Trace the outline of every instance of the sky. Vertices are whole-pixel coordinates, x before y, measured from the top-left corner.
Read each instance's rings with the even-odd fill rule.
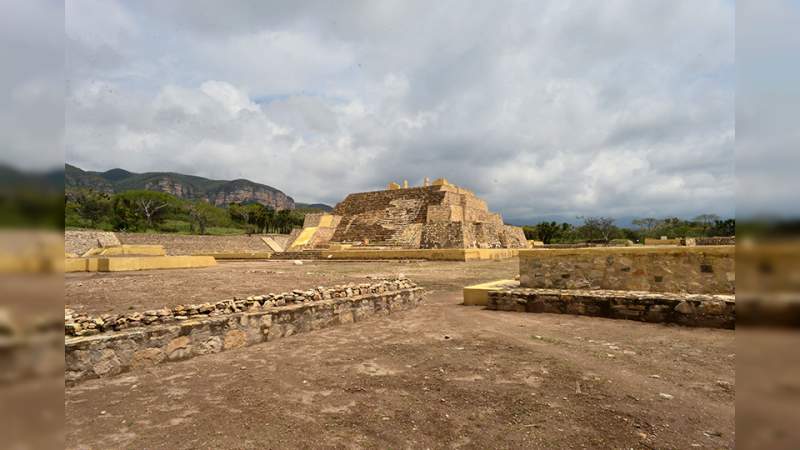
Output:
[[[66,34],[62,85],[64,128],[59,136],[66,161],[88,170],[174,171],[220,179],[246,178],[279,188],[299,201],[335,204],[351,192],[381,189],[390,181],[420,185],[425,177],[442,177],[474,191],[512,223],[599,215],[618,217],[691,217],[705,212],[731,217],[736,209],[736,76],[736,4],[729,1],[462,1],[166,1],[70,0],[62,8]],[[777,12],[790,3],[775,1]]]

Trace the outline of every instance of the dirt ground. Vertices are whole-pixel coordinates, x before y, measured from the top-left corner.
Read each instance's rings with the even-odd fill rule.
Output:
[[[88,381],[65,390],[67,448],[710,448],[734,447],[736,345],[733,331],[683,327],[563,315],[498,312],[460,305],[463,285],[513,276],[518,268],[514,260],[503,262],[456,263],[432,262],[306,263],[300,267],[288,262],[222,263],[217,268],[123,274],[71,274],[66,277],[67,305],[79,310],[110,311],[191,302],[357,280],[369,275],[403,273],[429,289],[421,307],[382,318],[303,334],[106,379]]]

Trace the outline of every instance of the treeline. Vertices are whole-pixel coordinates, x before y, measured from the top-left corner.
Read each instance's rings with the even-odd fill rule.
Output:
[[[606,243],[616,240],[629,240],[639,244],[647,237],[658,238],[665,235],[669,238],[696,237],[731,236],[735,235],[736,224],[735,219],[722,219],[718,216],[713,214],[703,214],[691,220],[686,220],[678,218],[641,218],[632,221],[633,228],[615,226],[615,219],[608,217],[580,217],[582,223],[577,226],[569,223],[543,222],[536,225],[523,226],[523,230],[527,239],[543,241],[545,244],[591,242]]]
[[[81,190],[65,193],[65,227],[72,227],[102,229],[106,230],[139,232],[150,231],[204,234],[289,233],[292,228],[302,226],[304,216],[302,212],[286,210],[276,211],[269,207],[255,203],[242,204],[233,202],[226,208],[215,206],[203,200],[191,201],[184,200],[167,193],[144,190],[133,190],[112,195],[92,190]]]

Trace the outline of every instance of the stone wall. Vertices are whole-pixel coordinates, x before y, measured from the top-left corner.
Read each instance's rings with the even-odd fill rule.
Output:
[[[69,310],[65,315],[65,342],[66,382],[73,383],[87,379],[114,375],[127,371],[162,363],[259,343],[298,333],[364,320],[372,316],[383,315],[415,307],[423,298],[424,290],[407,279],[394,279],[371,283],[294,291],[280,294],[269,294],[196,305],[181,305],[170,308],[117,315],[103,315],[94,317],[73,314]]]
[[[427,205],[432,204],[441,204],[445,192],[433,187],[419,187],[417,188],[401,189],[351,194],[335,207],[334,214],[343,217],[331,241],[347,243],[351,242],[362,243],[366,240],[371,244],[387,244],[413,248],[416,243],[402,240],[404,228],[411,224],[427,222]]]
[[[512,289],[503,289],[495,291],[490,291],[487,309],[494,310],[542,313],[573,314],[661,323],[675,323],[683,325],[734,329],[736,321],[735,300],[734,295],[716,295],[597,290]]]
[[[713,245],[736,245],[736,236],[729,236],[727,237],[699,237],[694,239],[696,245],[706,246]]]
[[[118,232],[116,234],[122,244],[162,245],[168,255],[191,255],[221,253],[238,253],[271,252],[271,248],[261,239],[262,235],[254,234],[249,236],[245,235],[220,236],[198,235],[185,235],[161,233],[128,233]],[[280,235],[270,235],[274,238]]]
[[[521,287],[530,288],[574,289],[598,289],[707,294],[733,294],[735,290],[735,247],[729,246],[710,247],[613,247],[601,248],[520,250],[520,277]]]
[[[527,248],[527,241],[516,237],[523,234],[520,228],[517,232],[504,225],[500,215],[489,211],[485,201],[477,198],[471,192],[449,184],[438,185],[351,194],[335,207],[334,214],[342,218],[330,242],[362,244],[408,248]]]
[[[91,249],[95,248],[122,245],[115,233],[95,230],[64,230],[64,249],[66,253],[74,254],[79,256]]]

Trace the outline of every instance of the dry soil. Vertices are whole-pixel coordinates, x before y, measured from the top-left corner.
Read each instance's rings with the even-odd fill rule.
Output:
[[[252,346],[83,383],[65,390],[68,448],[677,448],[721,448],[734,446],[735,354],[734,331],[683,327],[574,316],[489,311],[460,305],[463,285],[514,276],[517,261],[502,262],[451,263],[447,262],[307,262],[300,267],[289,262],[230,262],[214,268],[117,274],[69,274],[66,278],[66,303],[72,309],[99,312],[146,308],[361,280],[368,276],[403,273],[429,289],[425,302],[414,310]]]

